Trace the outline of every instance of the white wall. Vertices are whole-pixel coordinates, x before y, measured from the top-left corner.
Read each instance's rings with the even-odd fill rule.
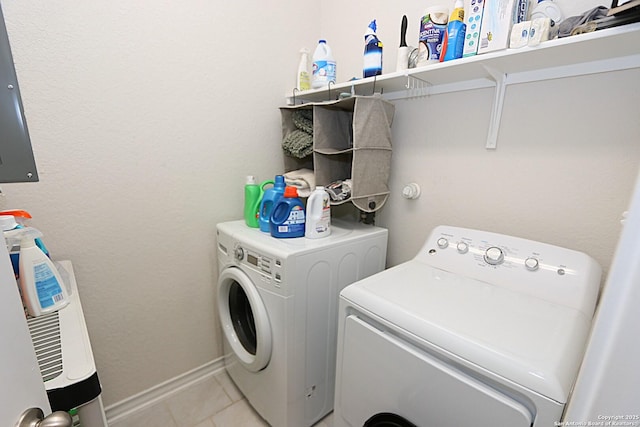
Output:
[[[241,2],[117,0],[107,2],[6,0],[2,2],[41,183],[1,186],[6,196],[0,200],[0,208],[26,208],[34,217],[31,223],[44,231],[45,241],[55,258],[73,260],[102,386],[106,406],[221,356],[221,338],[213,299],[217,274],[214,249],[215,223],[242,217],[243,178],[249,173],[266,180],[282,170],[279,106],[294,86],[300,46],[312,46],[318,37],[314,22],[299,19],[312,4],[307,1],[283,0],[275,9],[271,2]]]
[[[0,207],[29,209],[55,257],[73,260],[107,406],[221,356],[221,343],[214,305],[216,268],[214,246],[215,223],[241,217],[243,176],[254,173],[262,180],[281,171],[279,110],[293,84],[300,46],[313,48],[319,37],[327,38],[338,60],[339,81],[361,75],[362,35],[370,19],[376,18],[385,47],[385,72],[394,61],[402,13],[410,17],[409,34],[417,34],[417,20],[428,3],[371,1],[340,2],[327,0],[319,12],[316,3],[284,0],[275,8],[263,2],[135,1],[114,0],[110,2],[2,0],[41,183],[5,185]],[[378,223],[390,229],[389,261],[392,265],[412,257],[431,227],[440,223],[477,227],[529,237],[586,251],[607,267],[618,235],[620,214],[626,206],[640,158],[632,94],[638,91],[640,73],[632,71],[508,87],[497,152],[484,150],[492,91],[480,90],[397,102],[391,187],[394,193],[378,216]],[[419,201],[407,202],[398,196],[404,182],[418,181],[425,191]],[[449,112],[457,110],[466,121],[462,127]]]
[[[606,272],[621,229],[620,218],[628,203],[640,162],[640,147],[637,143],[640,127],[636,117],[637,106],[633,94],[640,90],[640,69],[508,86],[496,151],[485,148],[494,90],[484,89],[396,101],[396,113],[392,130],[394,147],[390,185],[393,194],[378,215],[377,224],[389,228],[388,265],[394,265],[414,256],[433,226],[444,224],[491,230],[555,244],[586,252],[598,260]],[[387,2],[382,0],[346,2],[327,0],[325,9],[342,12],[324,15],[322,30],[330,44],[337,62],[339,82],[362,74],[363,35],[369,20],[377,19],[379,37],[384,43],[383,72],[394,72],[402,14],[406,14],[409,21],[407,43],[417,45],[419,19],[426,8],[440,2]],[[556,1],[566,16],[576,15],[606,2],[596,0]],[[424,192],[418,201],[407,201],[400,196],[403,185],[416,181]]]

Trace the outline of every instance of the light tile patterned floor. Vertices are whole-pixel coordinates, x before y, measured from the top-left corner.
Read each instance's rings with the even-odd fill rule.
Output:
[[[128,418],[109,425],[111,427],[270,427],[250,406],[225,372],[222,371],[214,376],[184,391],[179,391],[168,399],[162,401]],[[329,415],[313,427],[333,427],[332,414]]]

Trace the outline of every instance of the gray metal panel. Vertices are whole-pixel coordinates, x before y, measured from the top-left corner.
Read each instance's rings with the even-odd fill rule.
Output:
[[[25,118],[16,74],[3,15],[0,7],[0,183],[19,182],[35,182],[39,180]]]

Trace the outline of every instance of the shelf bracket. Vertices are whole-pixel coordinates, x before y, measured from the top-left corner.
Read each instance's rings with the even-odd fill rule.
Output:
[[[504,73],[483,65],[485,69],[495,82],[495,92],[490,121],[488,134],[487,138],[486,149],[496,149],[497,145],[497,140],[499,131],[507,83],[507,74]]]
[[[405,87],[408,92],[407,98],[419,97],[429,95],[429,87],[433,85],[428,81],[419,78],[412,75],[406,74],[407,80]]]

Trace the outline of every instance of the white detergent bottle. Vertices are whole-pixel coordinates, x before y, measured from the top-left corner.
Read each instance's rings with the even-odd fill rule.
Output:
[[[329,195],[322,186],[317,186],[308,199],[306,209],[305,237],[313,239],[321,238],[329,236],[331,233],[331,227],[330,200]]]
[[[69,299],[65,284],[53,263],[35,243],[35,239],[42,237],[42,233],[34,228],[27,227],[20,229],[13,230],[5,233],[8,241],[16,239],[20,240],[19,283],[23,299],[29,315],[35,317],[56,311],[68,305]]]

